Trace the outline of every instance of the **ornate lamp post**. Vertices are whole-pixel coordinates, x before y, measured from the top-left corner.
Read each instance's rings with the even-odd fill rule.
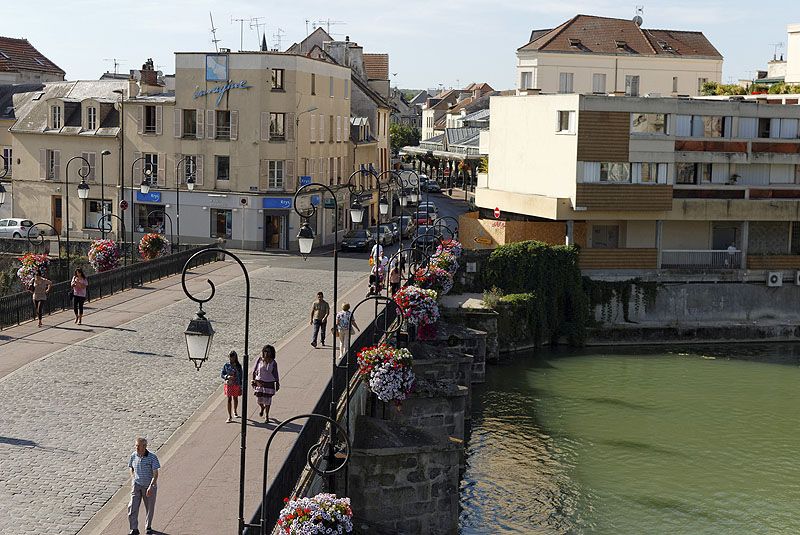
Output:
[[[101,153],[101,215],[104,215],[106,212],[105,208],[104,185],[104,158],[112,153],[108,150],[103,150]],[[102,239],[105,239],[105,228],[103,225],[101,228],[101,235]],[[110,217],[109,222],[110,224]]]
[[[69,168],[71,163],[76,160],[81,160],[85,165],[78,170],[78,174],[81,178],[81,182],[77,185],[77,192],[80,199],[84,200],[88,198],[89,190],[89,186],[86,182],[86,177],[90,174],[91,166],[88,160],[80,156],[75,156],[68,161],[66,166],[65,181],[65,196],[66,208],[65,212],[66,220],[66,226],[65,230],[66,236],[66,260],[67,274],[69,274],[70,262],[70,239],[69,228],[70,224],[69,213]]]
[[[134,208],[134,171],[136,163],[145,160],[147,156],[142,156],[131,161],[131,172],[130,177],[131,181],[130,186],[131,190],[130,195],[131,225],[131,238],[130,236],[131,249],[130,253],[131,257],[131,264],[133,264],[134,260],[133,244],[135,243],[135,238],[134,234],[136,227]],[[141,193],[145,194],[149,192],[149,178],[152,174],[152,170],[148,167],[145,169],[143,165],[142,174],[142,179],[139,186]]]
[[[170,224],[170,253],[173,253],[174,243],[173,224],[171,216],[163,210],[155,210],[148,213],[147,217],[149,222],[151,216],[156,214],[160,214],[166,217]]]

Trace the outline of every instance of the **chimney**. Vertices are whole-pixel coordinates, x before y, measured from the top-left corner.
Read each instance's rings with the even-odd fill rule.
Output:
[[[139,86],[132,75],[128,80],[128,85],[127,98],[134,98],[138,96],[139,92]]]
[[[157,74],[154,68],[153,58],[149,58],[142,66],[140,73],[140,85],[142,94],[146,95],[159,94],[163,92],[163,85],[159,82]]]

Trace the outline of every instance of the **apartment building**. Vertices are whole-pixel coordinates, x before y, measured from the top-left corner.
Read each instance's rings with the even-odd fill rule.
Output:
[[[517,77],[519,90],[535,89],[548,93],[623,93],[630,96],[652,94],[697,96],[704,82],[721,80],[723,57],[701,32],[677,30],[644,29],[640,16],[631,20],[583,15],[578,15],[554,28],[532,30],[528,43],[517,49]]]
[[[0,36],[0,84],[38,83],[64,80],[65,72],[40,52],[29,42],[25,39],[18,39]]]
[[[800,106],[762,103],[733,97],[727,100],[617,97],[572,94],[493,97],[491,101],[490,154],[489,175],[476,189],[476,203],[486,217],[498,207],[507,219],[520,219],[536,223],[559,222],[564,241],[582,246],[581,265],[586,269],[740,269],[761,270],[800,269]]]
[[[176,52],[175,93],[160,90],[152,66],[142,69],[141,93],[134,88],[124,101],[126,198],[132,206],[125,219],[140,233],[163,225],[168,233],[171,219],[177,234],[177,205],[180,201],[180,233],[183,241],[207,241],[218,237],[248,249],[288,249],[296,247],[296,235],[301,223],[292,206],[293,195],[301,186],[313,181],[331,185],[339,183],[347,168],[350,127],[350,69],[304,56],[272,52],[222,52],[218,53]],[[334,213],[318,194],[302,196],[303,206],[317,205],[319,209],[310,222],[322,244],[333,242]],[[346,194],[339,193],[340,222],[344,221]],[[140,182],[147,179],[151,190],[142,194]],[[187,189],[187,178],[193,179],[193,190]]]

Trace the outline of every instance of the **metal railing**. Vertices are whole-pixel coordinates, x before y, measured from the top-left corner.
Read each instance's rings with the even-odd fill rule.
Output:
[[[724,250],[661,250],[661,269],[740,269],[742,265],[742,251],[738,250]]]
[[[87,302],[103,297],[181,272],[186,261],[196,252],[206,247],[204,246],[147,261],[141,262],[88,276]],[[31,293],[26,291],[0,297],[0,329],[19,324],[24,321],[33,320],[35,313]],[[72,308],[70,293],[70,280],[52,284],[49,298],[45,301],[43,312],[47,315]],[[216,257],[202,255],[193,262],[193,267],[214,261]]]

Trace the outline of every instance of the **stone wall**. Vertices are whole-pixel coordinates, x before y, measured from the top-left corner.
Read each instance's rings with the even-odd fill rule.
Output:
[[[458,385],[450,380],[430,380],[417,377],[414,392],[398,406],[391,404],[384,404],[385,408],[383,412],[388,420],[419,429],[435,435],[464,439],[464,425],[466,413],[472,408],[466,403],[469,387]]]
[[[436,333],[430,338],[425,340],[426,344],[439,348],[449,348],[463,354],[473,355],[472,374],[472,383],[483,383],[485,379],[485,367],[487,340],[487,332],[440,320],[436,325]]]
[[[481,303],[482,294],[463,294],[459,295],[445,296],[440,309],[443,319],[451,323],[456,323],[486,333],[486,361],[495,361],[499,359],[498,331],[499,314],[488,308],[484,308]]]

